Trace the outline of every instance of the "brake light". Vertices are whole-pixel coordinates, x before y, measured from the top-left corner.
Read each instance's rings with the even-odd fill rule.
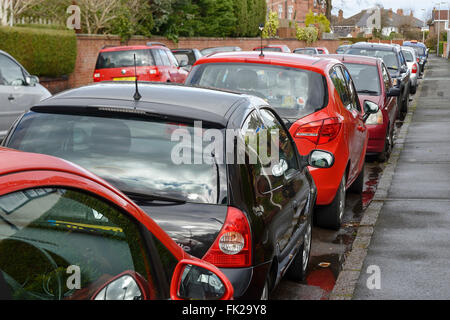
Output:
[[[301,138],[306,139],[312,142],[317,145],[325,144],[335,139],[338,135],[340,131],[342,124],[340,118],[331,118],[323,120],[308,123],[300,126],[295,134],[295,138]]]
[[[251,266],[252,261],[251,256],[251,235],[249,223],[244,213],[236,208],[230,207],[228,209],[226,220],[216,240],[203,258],[206,261],[218,267],[230,268],[247,267]]]
[[[412,72],[413,74],[417,73],[418,67],[417,69],[417,64],[414,64],[412,68]]]
[[[99,81],[101,76],[101,74],[99,73],[94,73],[94,82]]]
[[[155,66],[151,66],[153,67],[150,67],[149,72],[150,75],[156,77],[160,75],[159,69]]]

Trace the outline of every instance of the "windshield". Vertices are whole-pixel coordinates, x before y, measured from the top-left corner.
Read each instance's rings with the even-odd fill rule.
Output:
[[[415,62],[414,59],[413,55],[410,51],[406,50],[402,50],[404,56],[407,62]]]
[[[142,50],[129,50],[121,51],[101,52],[99,55],[96,66],[96,69],[121,68],[128,67],[134,67],[134,55],[136,55],[136,66],[150,66],[154,65],[153,59],[148,49],[144,49]]]
[[[359,93],[373,95],[380,95],[380,80],[377,66],[360,64],[344,63],[350,73],[355,85],[358,92]]]
[[[360,55],[374,57],[382,58],[386,66],[390,71],[394,70],[395,71],[399,70],[399,64],[396,56],[394,52],[392,51],[388,51],[366,48],[351,48],[345,53],[347,54],[356,55]]]
[[[153,121],[147,121],[89,116],[39,113],[31,112],[23,118],[8,144],[12,148],[30,152],[41,153],[56,156],[75,163],[103,178],[125,193],[134,193],[146,195],[157,195],[175,198],[197,203],[219,204],[226,200],[226,171],[224,166],[211,159],[211,155],[203,155],[202,150],[194,149],[194,142],[183,147],[183,155],[188,155],[190,160],[197,156],[203,157],[201,163],[193,164],[176,164],[172,155],[173,150],[180,145],[180,140],[171,142],[174,130],[181,128],[193,138],[195,129],[192,125]]]
[[[264,99],[275,108],[281,117],[298,119],[324,108],[327,102],[326,82],[323,76],[315,72],[294,68],[271,65],[249,63],[247,64],[232,63],[218,64],[212,63],[197,66],[190,81],[192,85],[198,85],[204,87],[210,87],[235,91],[258,96]]]

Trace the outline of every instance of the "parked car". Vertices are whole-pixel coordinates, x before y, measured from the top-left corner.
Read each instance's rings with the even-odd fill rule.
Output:
[[[388,71],[382,59],[362,56],[342,55],[328,55],[327,57],[336,59],[342,62],[348,70],[355,84],[361,106],[366,102],[371,102],[379,106],[379,111],[375,114],[370,115],[366,122],[369,134],[369,139],[366,154],[370,156],[377,156],[380,161],[386,161],[389,157],[394,146],[395,123],[398,112],[397,99],[401,91],[392,85],[392,81]]]
[[[406,60],[410,74],[410,84],[411,82],[410,88],[410,92],[411,94],[415,94],[417,90],[418,85],[418,81],[420,70],[420,66],[419,64],[420,58],[417,57],[415,48],[404,46],[402,48],[402,52]]]
[[[408,67],[400,46],[398,45],[379,44],[360,42],[352,45],[344,54],[369,56],[382,58],[396,87],[400,88],[401,93],[398,102],[399,118],[404,118],[408,111],[409,106],[410,84],[410,73]]]
[[[420,75],[422,75],[424,71],[425,66],[427,62],[428,56],[428,50],[426,46],[426,45],[421,42],[415,41],[403,41],[403,46],[413,47],[417,50],[419,58],[420,71]]]
[[[262,47],[261,46],[254,48],[253,51],[261,51],[261,49],[266,52],[266,51],[271,52],[284,52],[289,53],[291,52],[290,48],[286,45],[266,45]]]
[[[130,83],[106,83],[67,91],[33,107],[30,112],[24,115],[5,140],[4,145],[16,149],[58,156],[84,167],[108,181],[127,195],[151,217],[188,253],[220,267],[233,285],[236,298],[255,299],[266,298],[287,271],[294,280],[304,279],[309,259],[311,240],[311,218],[316,196],[316,187],[306,166],[328,168],[334,164],[334,156],[324,151],[314,150],[310,156],[299,156],[296,146],[280,118],[263,99],[241,94],[164,84],[139,83],[140,101],[134,101],[135,85]],[[269,164],[260,160],[264,156],[263,148],[240,148],[246,141],[247,132],[273,146]],[[205,139],[206,135],[212,131],[219,147],[209,148],[212,137]],[[235,161],[236,152],[255,161]]]
[[[178,49],[172,49],[172,52],[180,65],[183,65],[186,70],[190,71],[192,67],[198,59],[202,57],[202,56],[201,52],[197,49],[185,49],[182,48]]]
[[[351,46],[349,45],[342,45],[338,47],[336,51],[336,54],[341,54],[345,53],[345,51]]]
[[[323,47],[318,47],[316,48],[319,54],[329,54],[329,52],[327,48]]]
[[[299,54],[312,55],[320,54],[318,50],[315,48],[310,47],[308,48],[297,48],[293,50],[293,53]]]
[[[140,81],[172,82],[179,83],[183,83],[188,75],[188,71],[184,70],[172,53],[164,44],[150,42],[146,45],[130,46],[122,46],[104,47],[99,53],[93,77],[94,82],[111,81],[135,81],[136,77]],[[136,71],[134,57],[136,57]]]
[[[345,193],[350,187],[358,193],[362,193],[364,170],[364,162],[368,140],[367,128],[364,123],[370,113],[377,113],[378,109],[372,108],[372,103],[364,103],[365,110],[363,110],[351,77],[344,65],[336,60],[281,53],[268,53],[262,58],[255,51],[230,54],[218,54],[198,60],[185,84],[232,90],[262,97],[274,108],[290,127],[290,132],[301,154],[305,155],[317,148],[326,150],[336,155],[336,161],[332,169],[322,169],[312,168],[311,172],[318,189],[315,216],[318,226],[335,229],[340,227],[345,206]]]
[[[81,299],[102,300],[195,299],[232,299],[233,287],[227,278],[213,265],[192,257],[184,252],[157,224],[123,194],[89,172],[62,159],[0,148],[0,299],[39,300],[77,300]]]
[[[216,47],[206,48],[201,50],[201,54],[204,56],[209,55],[213,53],[226,52],[241,51],[243,50],[239,47],[235,46],[224,46],[222,47]]]
[[[39,78],[35,76],[30,75],[23,66],[7,53],[0,50],[0,138],[0,142],[6,135],[8,130],[15,120],[24,112],[30,108],[34,104],[51,96],[51,94],[46,88],[39,84]]]

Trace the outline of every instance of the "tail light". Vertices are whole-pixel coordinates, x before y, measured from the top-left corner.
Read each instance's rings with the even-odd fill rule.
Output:
[[[251,236],[250,227],[247,218],[243,212],[233,207],[229,207],[226,220],[217,238],[214,243],[202,259],[218,267],[229,268],[250,267],[252,262],[251,255]]]
[[[151,66],[153,67],[150,67],[149,72],[150,77],[155,78],[159,77],[160,75],[159,69],[155,66]]]
[[[418,64],[414,64],[412,68],[412,72],[413,74],[417,73],[418,70],[417,65]]]
[[[340,118],[330,118],[328,119],[322,120],[308,123],[303,125],[298,128],[294,136],[296,138],[301,138],[306,139],[312,142],[317,145],[325,144],[335,139],[338,135],[340,131],[342,124]]]
[[[93,79],[94,77],[94,82],[96,82],[100,81],[101,74],[99,73],[94,73]]]

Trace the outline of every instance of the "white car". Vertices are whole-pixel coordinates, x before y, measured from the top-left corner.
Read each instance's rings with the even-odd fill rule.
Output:
[[[5,137],[10,127],[18,117],[36,103],[51,96],[51,94],[46,88],[39,84],[38,77],[30,75],[20,63],[7,53],[0,50],[0,141]]]
[[[415,94],[418,86],[418,81],[420,70],[419,59],[416,52],[413,47],[402,46],[401,49],[404,57],[405,57],[407,64],[408,68],[410,71],[410,92],[411,94]]]

